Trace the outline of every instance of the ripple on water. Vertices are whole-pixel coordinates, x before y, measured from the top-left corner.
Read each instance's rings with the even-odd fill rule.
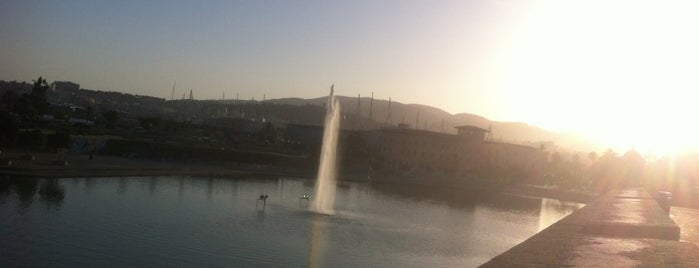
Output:
[[[299,196],[310,191],[312,185],[305,185],[303,180],[286,179],[277,181],[162,178],[77,179],[57,181],[66,192],[55,206],[48,206],[44,203],[18,199],[17,195],[5,195],[0,206],[0,267],[31,266],[177,266],[302,267],[317,265],[321,267],[421,267],[432,266],[451,267],[474,266],[484,262],[536,232],[539,222],[534,212],[547,208],[536,202],[508,206],[506,202],[495,207],[475,203],[461,206],[451,206],[443,202],[419,199],[394,193],[385,194],[391,190],[368,191],[366,187],[346,187],[336,193],[338,202],[333,216],[315,214],[299,204]],[[255,201],[261,192],[270,194],[265,210],[261,212]]]

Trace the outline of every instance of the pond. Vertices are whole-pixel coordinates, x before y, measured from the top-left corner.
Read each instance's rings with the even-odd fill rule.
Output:
[[[195,267],[208,266],[243,267],[471,267],[484,263],[576,210],[582,205],[547,199],[477,193],[461,190],[448,190],[395,184],[339,183],[336,194],[335,215],[329,216],[309,212],[302,194],[312,194],[314,180],[277,177],[271,178],[121,177],[117,178],[17,179],[0,178],[0,267],[33,266],[69,267],[82,266],[140,266]],[[261,194],[269,195],[265,204],[257,200]]]

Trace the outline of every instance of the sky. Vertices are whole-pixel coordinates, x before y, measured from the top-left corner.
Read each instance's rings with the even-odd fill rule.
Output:
[[[0,6],[0,79],[30,81],[41,75],[51,81],[76,81],[84,88],[116,91],[170,98],[174,81],[177,85],[176,99],[192,89],[196,99],[218,99],[225,92],[227,98],[255,99],[293,97],[313,98],[326,95],[330,85],[335,84],[336,94],[350,96],[374,94],[375,98],[430,105],[455,113],[474,113],[497,121],[521,121],[552,130],[579,133],[621,149],[631,148],[662,153],[677,151],[698,146],[699,129],[692,123],[699,111],[695,104],[698,89],[699,37],[696,33],[699,23],[699,4],[694,1],[568,1],[564,0],[354,1],[42,1],[5,0]]]

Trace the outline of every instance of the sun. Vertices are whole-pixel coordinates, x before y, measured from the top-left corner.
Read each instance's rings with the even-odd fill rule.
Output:
[[[669,3],[658,1],[552,1],[540,1],[523,25],[517,29],[517,37],[507,52],[503,77],[503,90],[509,113],[517,115],[517,119],[558,130],[573,131],[592,136],[614,148],[621,150],[634,148],[657,154],[671,154],[697,147],[699,139],[699,126],[694,123],[699,115],[698,97],[699,83],[699,35],[695,34],[699,19],[695,14],[699,7],[699,1],[673,1]]]

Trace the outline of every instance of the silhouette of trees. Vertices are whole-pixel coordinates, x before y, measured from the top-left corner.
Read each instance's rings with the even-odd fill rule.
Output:
[[[85,109],[85,113],[87,121],[88,120],[94,120],[94,107],[92,106],[88,106]]]
[[[645,159],[637,151],[633,150],[627,151],[621,158],[617,153],[609,148],[604,154],[593,162],[588,171],[588,175],[592,182],[595,189],[599,191],[604,191],[614,188],[630,186],[640,186],[645,173],[646,163]]]
[[[48,87],[47,81],[40,76],[36,81],[35,79],[33,84],[32,89],[28,97],[31,104],[38,112],[40,114],[44,114],[48,111],[49,105],[47,98],[47,94],[49,90],[49,85]]]
[[[544,184],[550,184],[557,185],[564,189],[579,188],[587,187],[585,174],[583,174],[583,165],[578,154],[571,155],[567,154],[565,155],[560,152],[553,152],[548,163],[547,172],[545,173]]]
[[[32,85],[30,93],[21,95],[21,96],[14,90],[7,90],[0,99],[0,101],[7,111],[17,114],[23,122],[28,122],[35,119],[38,115],[46,114],[49,110],[49,104],[47,100],[47,95],[49,88],[47,82],[43,77],[39,77]]]
[[[610,189],[631,186],[642,186],[647,172],[646,160],[641,154],[634,150],[628,151],[621,156],[609,148],[599,157],[596,152],[587,153],[587,157],[582,157],[578,154],[569,154],[558,152],[552,152],[544,175],[541,182],[545,184],[553,184],[565,189],[574,189],[572,188],[600,191],[605,191]]]
[[[588,159],[593,162],[597,160],[598,156],[596,152],[593,151],[588,154]]]
[[[4,111],[0,111],[0,127],[0,142],[0,146],[8,146],[15,141],[16,136],[18,131],[18,126],[14,119],[10,113]]]
[[[624,183],[629,186],[640,186],[645,172],[646,162],[642,155],[638,152],[634,150],[627,151],[621,158],[623,165],[624,171],[624,175],[623,179],[625,179]]]
[[[46,147],[51,150],[56,151],[63,149],[67,149],[70,148],[70,134],[68,133],[57,133],[53,134],[47,135],[46,140]]]
[[[0,101],[7,111],[14,111],[14,107],[21,97],[15,90],[9,90],[4,93],[2,97],[0,97]]]
[[[27,156],[30,156],[31,150],[38,150],[42,148],[44,144],[44,136],[40,130],[31,130],[27,131],[22,131],[18,133],[17,138],[16,144],[24,148]]]
[[[102,113],[102,117],[105,123],[106,127],[110,129],[114,129],[119,119],[119,115],[117,111],[111,110],[107,110]]]
[[[39,113],[37,109],[33,106],[30,100],[30,99],[25,96],[22,96],[17,102],[14,106],[14,110],[13,111],[19,115],[21,120],[25,123],[35,119],[38,115]]]

